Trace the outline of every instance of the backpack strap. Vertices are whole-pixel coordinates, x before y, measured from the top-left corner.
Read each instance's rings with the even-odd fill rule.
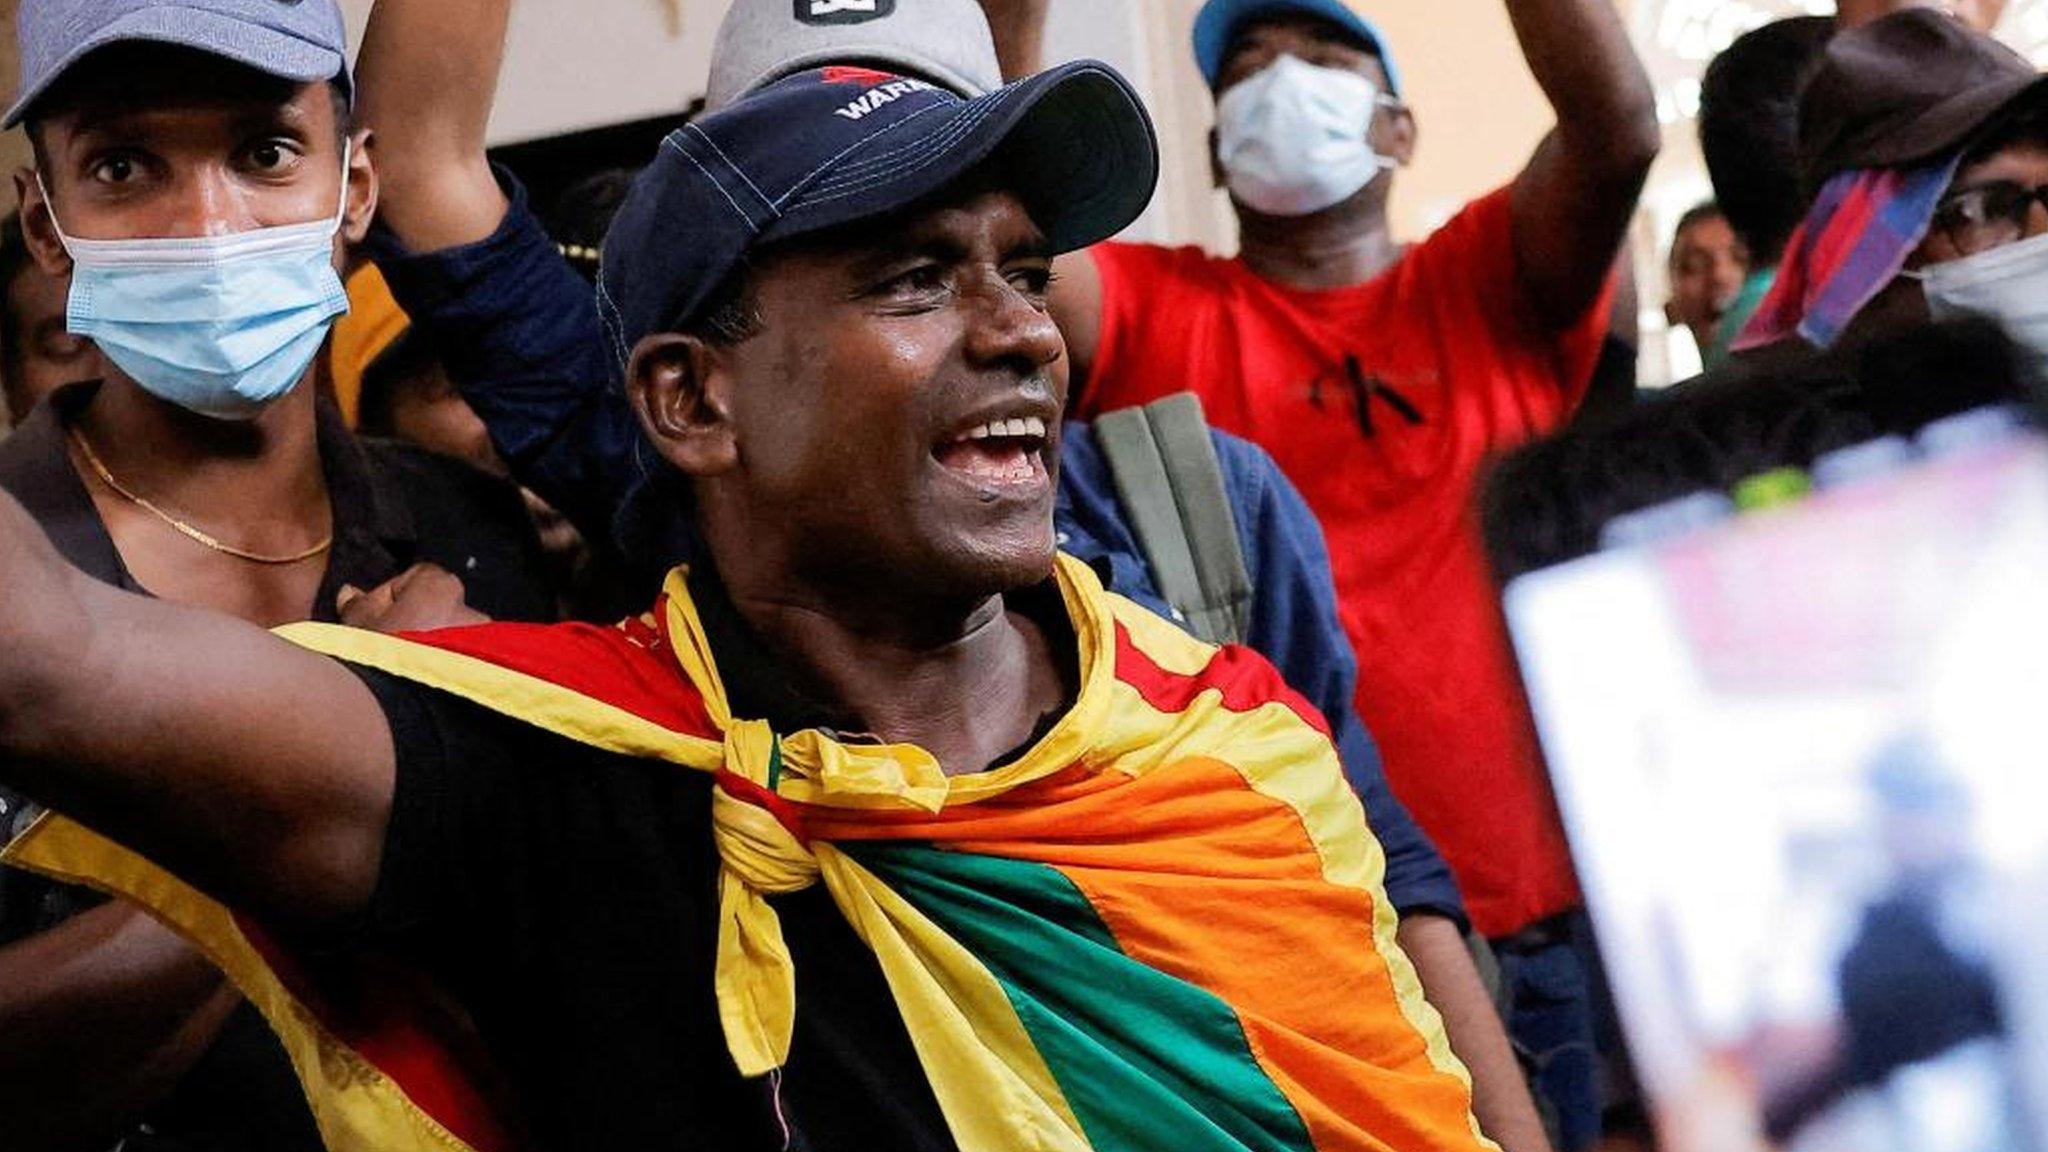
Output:
[[[1177,610],[1189,631],[1207,642],[1222,644],[1243,641],[1252,591],[1233,511],[1229,503],[1219,459],[1199,400],[1193,393],[1178,393],[1144,406],[1108,413],[1095,420],[1095,432],[1109,462],[1116,488],[1163,598]]]

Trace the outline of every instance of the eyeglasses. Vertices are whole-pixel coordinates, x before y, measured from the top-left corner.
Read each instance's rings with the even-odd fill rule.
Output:
[[[1996,181],[1953,193],[1941,201],[1933,214],[1932,226],[1946,237],[1960,253],[1968,255],[2016,242],[2027,235],[2029,220],[2036,203],[2048,208],[2048,184],[2030,187],[2007,181]]]

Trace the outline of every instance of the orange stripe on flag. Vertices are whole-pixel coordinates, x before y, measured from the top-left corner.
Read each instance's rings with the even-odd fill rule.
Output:
[[[1234,1007],[1258,1061],[1301,1115],[1319,1151],[1357,1150],[1484,1149],[1471,1124],[1469,1091],[1462,1079],[1434,1065],[1424,1038],[1400,1007],[1388,958],[1377,950],[1373,927],[1375,893],[1324,882],[1319,856],[1291,808],[1242,792],[1271,810],[1254,820],[1232,817],[1245,842],[1202,854],[1197,867],[1212,880],[1203,886],[1129,867],[1063,866],[1131,958],[1205,989]],[[1236,770],[1222,763],[1189,761],[1174,768],[1184,785],[1221,789],[1240,780]],[[1243,858],[1254,850],[1270,854],[1248,869]],[[1331,933],[1331,924],[1355,924],[1356,932]]]
[[[1489,1148],[1474,1134],[1465,1082],[1432,1062],[1424,1037],[1401,1007],[1390,965],[1374,943],[1374,892],[1327,882],[1319,853],[1293,807],[1249,789],[1237,769],[1213,759],[1189,759],[1136,778],[1117,773],[1063,774],[992,800],[933,815],[877,822],[873,813],[843,826],[815,808],[807,811],[808,826],[824,839],[926,839],[948,849],[1048,864],[1079,886],[1129,957],[1215,994],[1235,1009],[1261,1065],[1302,1116],[1320,1152]],[[1354,932],[1332,933],[1332,924],[1356,925]]]

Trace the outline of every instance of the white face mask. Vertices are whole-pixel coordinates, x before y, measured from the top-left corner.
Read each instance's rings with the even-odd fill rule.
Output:
[[[1367,138],[1379,106],[1399,106],[1369,79],[1354,72],[1311,65],[1291,55],[1282,55],[1260,73],[1231,87],[1218,102],[1218,154],[1232,195],[1244,206],[1272,216],[1302,216],[1321,211],[1348,199],[1396,162],[1378,155]]]
[[[2048,233],[1951,261],[1929,266],[1912,275],[1921,281],[1931,315],[1937,319],[1948,319],[1968,314],[1987,317],[2000,322],[2014,340],[2048,360]]]

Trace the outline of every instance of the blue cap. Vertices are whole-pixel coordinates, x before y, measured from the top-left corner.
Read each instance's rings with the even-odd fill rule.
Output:
[[[1368,46],[1382,64],[1387,77],[1389,94],[1399,96],[1401,87],[1398,71],[1384,38],[1376,26],[1341,0],[1208,0],[1196,18],[1193,37],[1197,65],[1212,91],[1216,86],[1232,39],[1242,25],[1253,18],[1291,14],[1303,14],[1323,18],[1355,35]]]
[[[89,53],[120,42],[151,42],[185,47],[215,55],[296,84],[330,80],[348,90],[345,23],[334,0],[118,0],[20,0],[16,23],[22,89],[0,127],[14,128],[51,85]]]
[[[598,286],[599,304],[612,350],[622,368],[641,338],[689,326],[749,251],[755,248],[894,214],[941,192],[992,159],[1000,159],[1005,187],[1018,195],[1056,252],[1072,251],[1115,235],[1137,218],[1151,199],[1159,172],[1154,130],[1135,91],[1108,65],[1085,60],[1055,68],[971,100],[932,83],[862,67],[825,67],[782,79],[672,133],[638,176],[606,236]]]

